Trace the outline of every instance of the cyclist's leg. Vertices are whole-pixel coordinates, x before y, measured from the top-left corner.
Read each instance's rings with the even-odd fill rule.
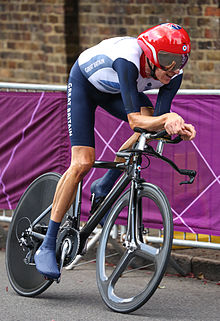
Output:
[[[72,204],[74,200],[77,189],[78,184],[84,177],[92,167],[95,159],[95,150],[93,147],[85,146],[73,146],[72,149],[71,165],[64,174],[58,184],[55,195],[52,208],[51,219],[56,222],[60,222],[65,214]]]
[[[91,168],[94,162],[95,154],[94,148],[90,147],[82,146],[72,146],[72,156],[71,165],[61,178],[56,190],[55,196],[52,209],[51,218],[48,226],[48,230],[45,238],[42,244],[36,253],[35,258],[36,267],[39,272],[50,278],[58,278],[60,274],[59,270],[57,266],[56,257],[56,239],[60,224],[63,217],[73,202],[76,192],[78,184],[88,172]]]
[[[71,162],[70,166],[64,174],[58,184],[55,195],[52,208],[51,219],[48,226],[48,230],[45,238],[39,249],[36,253],[35,258],[36,267],[39,272],[50,278],[58,278],[60,274],[57,266],[55,249],[56,247],[56,237],[62,219],[66,212],[73,202],[76,192],[78,184],[91,168],[95,160],[94,139],[94,125],[95,103],[91,104],[91,100],[89,94],[89,89],[87,86],[87,82],[77,70],[77,65],[75,65],[76,72],[73,77],[70,77],[68,85],[68,104],[67,108],[68,116],[68,125],[72,148],[71,152],[72,154]],[[78,79],[76,76],[78,72]]]
[[[116,181],[120,176],[122,172],[116,169],[109,169],[104,175],[104,176],[98,179],[91,184],[91,193],[95,195],[95,203],[99,202],[103,198],[109,193]],[[107,107],[104,102],[101,106],[110,113],[116,117],[122,120],[127,121],[127,117],[123,103],[120,95],[116,95],[109,101]],[[153,106],[149,98],[143,93],[139,93],[140,106],[147,106],[145,107],[140,107],[141,114],[146,115],[153,115]],[[140,134],[136,133],[129,137],[127,141],[120,147],[119,151],[125,149],[131,148],[134,143],[138,140]],[[124,158],[120,158],[116,156],[115,161],[120,162],[125,162]],[[108,212],[101,222],[102,226],[108,214]]]

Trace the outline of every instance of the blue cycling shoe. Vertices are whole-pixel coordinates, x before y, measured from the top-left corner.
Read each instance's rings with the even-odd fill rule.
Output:
[[[43,245],[42,244],[36,252],[34,258],[37,270],[47,278],[51,279],[55,279],[57,280],[60,276],[60,272],[57,265],[56,256],[56,251],[48,248],[45,246]]]

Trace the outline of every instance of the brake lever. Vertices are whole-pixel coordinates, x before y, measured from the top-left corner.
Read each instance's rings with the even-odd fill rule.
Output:
[[[179,183],[180,185],[185,184],[192,184],[194,181],[195,177],[197,173],[195,170],[191,170],[181,169],[179,171],[180,174],[189,176],[190,179],[185,181],[183,181]]]
[[[145,150],[148,154],[149,155],[159,158],[166,162],[175,169],[178,173],[182,175],[186,175],[189,176],[189,180],[184,181],[179,183],[180,185],[185,184],[191,184],[193,183],[197,173],[195,170],[181,169],[179,169],[177,165],[169,159],[167,157],[163,156],[156,152],[155,151],[152,146],[148,145],[146,150],[145,148]]]

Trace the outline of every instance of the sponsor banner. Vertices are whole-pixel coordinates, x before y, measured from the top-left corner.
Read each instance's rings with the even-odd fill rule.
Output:
[[[192,123],[198,132],[194,142],[182,142],[177,145],[166,145],[163,154],[174,161],[180,168],[195,169],[198,173],[193,185],[179,185],[180,181],[187,179],[173,170],[169,165],[157,159],[151,158],[151,164],[147,169],[142,171],[143,176],[146,180],[159,186],[166,194],[171,204],[175,229],[180,231],[214,235],[220,235],[220,162],[219,158],[220,142],[218,138],[220,123],[220,117],[219,104],[220,96],[214,95],[176,95],[172,105],[172,111],[179,113],[188,123]],[[0,126],[0,209],[14,209],[23,192],[34,179],[43,173],[53,171],[63,174],[70,164],[70,146],[68,128],[68,101],[65,93],[29,92],[0,92],[1,121]],[[114,160],[115,152],[132,133],[127,123],[113,117],[99,107],[96,112],[95,132],[96,142],[96,160]],[[89,214],[90,206],[90,186],[93,180],[102,176],[106,170],[98,169],[92,169],[84,179],[83,194],[82,219],[86,220]],[[144,213],[145,223],[153,227],[160,227],[159,223],[153,209],[148,208],[148,212]],[[118,222],[126,225],[126,220],[122,217]],[[149,95],[154,104],[156,99],[156,95]],[[144,160],[143,166],[149,162]]]

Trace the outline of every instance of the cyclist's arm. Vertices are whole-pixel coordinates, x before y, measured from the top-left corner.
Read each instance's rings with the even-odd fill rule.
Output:
[[[153,131],[162,129],[168,121],[168,133],[172,134],[174,130],[176,134],[177,129],[176,128],[180,129],[184,122],[181,117],[174,113],[168,114],[169,113],[155,117],[144,115],[142,115],[140,109],[145,106],[141,106],[138,97],[137,82],[138,74],[138,70],[134,63],[133,63],[121,58],[119,58],[114,61],[113,67],[118,74],[120,85],[121,93],[123,101],[128,117],[129,124],[132,129],[135,127],[141,127]],[[172,126],[169,124],[172,123]],[[170,130],[170,126],[172,129]]]
[[[135,112],[140,112],[140,108],[143,107],[140,103],[139,95],[137,87],[137,77],[138,79],[139,72],[135,64],[122,58],[119,58],[114,61],[113,65],[113,69],[117,72],[119,80],[120,85],[120,89],[123,102],[127,114],[129,114]],[[144,106],[147,107],[154,107],[149,102],[149,106]]]
[[[157,116],[170,112],[171,104],[173,99],[180,87],[182,80],[182,74],[180,74],[171,79],[170,83],[161,87],[158,94],[157,100],[154,111],[154,116]]]
[[[160,88],[153,116],[158,116],[170,112],[171,105],[172,101],[180,87],[182,80],[182,76],[184,75],[181,73],[173,78],[170,82],[169,84],[165,85]],[[182,139],[187,140],[191,140],[195,137],[196,133],[194,126],[193,125],[184,123],[184,131],[181,132],[181,135]],[[167,125],[166,123],[165,128]]]

